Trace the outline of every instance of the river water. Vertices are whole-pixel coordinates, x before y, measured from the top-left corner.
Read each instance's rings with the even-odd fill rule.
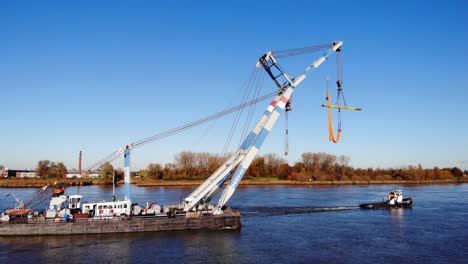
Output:
[[[405,196],[413,197],[414,209],[376,210],[360,210],[355,205],[379,200],[394,187],[389,185],[310,186],[241,186],[228,204],[241,211],[243,228],[239,231],[181,231],[128,234],[80,235],[61,237],[0,237],[0,264],[15,261],[44,263],[255,263],[468,263],[468,184],[446,184],[442,185],[418,185],[396,186],[404,191]],[[156,201],[161,204],[176,203],[189,194],[194,187],[132,187],[132,199],[140,204]],[[112,188],[99,186],[69,187],[66,194],[81,193],[90,200],[112,199]],[[11,191],[26,200],[35,189],[10,189],[0,188],[0,210],[4,210],[14,205],[12,195],[5,197]],[[118,187],[117,196],[122,196],[123,188]]]

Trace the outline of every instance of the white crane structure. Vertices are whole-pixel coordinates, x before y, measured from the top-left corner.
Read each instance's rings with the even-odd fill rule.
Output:
[[[336,41],[331,44],[326,52],[309,66],[300,74],[296,77],[292,77],[286,74],[278,64],[273,52],[268,52],[258,60],[257,67],[262,66],[278,87],[277,95],[267,108],[254,128],[244,140],[239,149],[230,157],[206,180],[188,196],[184,198],[181,206],[185,212],[189,211],[202,209],[206,210],[209,205],[208,203],[218,191],[223,190],[217,205],[212,210],[212,214],[224,214],[222,209],[227,202],[231,198],[251,163],[257,154],[265,139],[277,121],[280,114],[286,108],[295,89],[300,83],[306,79],[306,74],[319,67],[332,54],[340,51],[343,44],[343,41]],[[288,51],[293,54],[296,51]],[[229,179],[229,184],[225,184]]]
[[[306,74],[316,69],[334,53],[341,51],[343,41],[336,41],[332,43],[318,46],[280,51],[269,51],[259,59],[256,65],[257,68],[263,67],[266,72],[278,87],[277,91],[251,100],[206,117],[135,142],[125,145],[125,147],[113,152],[107,156],[89,166],[85,171],[90,171],[100,166],[106,162],[111,162],[124,155],[124,184],[125,200],[131,200],[130,188],[131,184],[131,165],[130,155],[132,150],[147,144],[181,132],[253,105],[264,100],[275,97],[269,105],[252,131],[247,135],[238,149],[209,177],[189,195],[184,199],[177,210],[187,212],[201,210],[215,214],[223,214],[223,207],[233,195],[249,166],[257,154],[265,139],[277,121],[281,111],[290,111],[290,98],[297,86],[306,79]],[[295,77],[287,75],[278,63],[276,58],[299,55],[316,51],[327,50],[324,54],[306,68],[302,73]],[[208,204],[221,189],[223,191],[218,202],[215,206]]]

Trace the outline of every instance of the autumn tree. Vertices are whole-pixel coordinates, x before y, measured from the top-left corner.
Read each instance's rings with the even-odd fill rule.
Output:
[[[322,156],[322,161],[320,165],[320,168],[324,173],[329,174],[330,172],[330,170],[335,162],[336,162],[337,158],[335,155],[333,155],[325,153],[320,153]]]
[[[306,152],[301,155],[301,160],[304,165],[305,171],[307,173],[309,173],[316,177],[320,174],[320,167],[326,155],[330,155],[329,154],[320,152],[316,153]]]
[[[274,153],[268,153],[263,156],[265,163],[265,174],[267,174],[263,176],[278,176],[277,174],[277,170],[282,164],[286,163],[286,160],[280,157],[278,154]]]
[[[293,168],[288,164],[287,163],[283,163],[277,168],[276,173],[276,174],[279,179],[283,179],[283,180],[287,179],[289,175],[293,172]]]
[[[341,155],[339,155],[334,165],[335,179],[338,180],[348,180],[351,176],[352,178],[352,168],[348,165],[350,161],[351,160],[349,156]]]
[[[302,171],[301,170],[305,168],[305,167],[304,163],[300,162],[296,162],[293,167],[292,166],[293,171],[298,173]]]
[[[36,169],[36,171],[37,175],[42,178],[56,178],[60,179],[65,177],[67,172],[67,169],[63,162],[59,162],[55,163],[48,160],[42,160],[38,162]]]
[[[150,164],[149,164],[146,170],[146,174],[148,178],[149,177],[153,179],[163,179],[163,175],[164,175],[163,169],[161,165],[156,163],[152,163]]]
[[[417,181],[428,180],[448,180],[460,177],[467,173],[462,171],[458,168],[448,168],[440,169],[436,167],[432,169],[423,169],[421,165],[413,166],[407,166],[395,169],[353,168],[349,165],[351,157],[343,155],[338,156],[331,154],[320,152],[314,153],[310,152],[306,152],[301,155],[300,160],[291,167],[286,161],[276,154],[269,153],[254,159],[246,172],[246,177],[262,177],[275,176],[281,179],[288,179],[298,181],[307,181],[311,180],[320,181],[340,181],[344,180],[363,181],[369,181],[374,180],[383,181],[402,180],[406,181],[413,180]],[[168,163],[162,168],[158,165],[151,169],[152,173],[149,173],[149,169],[141,171],[140,175],[147,175],[153,178],[172,180],[187,178],[203,178],[210,175],[222,165],[225,160],[225,157],[204,152],[198,152],[183,151],[174,157],[174,163]]]
[[[177,168],[185,177],[187,176],[191,176],[193,177],[196,162],[194,153],[189,151],[185,151],[181,152],[175,156],[175,164]]]
[[[48,160],[40,160],[36,168],[36,172],[37,176],[38,176],[42,178],[47,178],[51,162]]]
[[[223,163],[225,160],[226,159],[219,155],[210,155],[208,161],[208,174],[210,174],[210,175],[216,171]]]
[[[462,170],[457,167],[455,167],[451,169],[451,173],[454,177],[458,178],[462,178],[463,176],[464,175]]]
[[[140,177],[148,177],[147,172],[147,170],[142,169],[138,171],[138,175],[140,175]]]
[[[262,157],[258,157],[254,159],[247,170],[247,176],[254,177],[265,177],[265,170],[266,168],[265,163],[265,159]]]
[[[168,180],[175,180],[177,177],[176,171],[176,167],[175,164],[171,163],[166,163],[163,169],[163,179]]]
[[[99,176],[102,178],[111,178],[113,177],[114,169],[112,165],[110,162],[106,162],[100,166],[99,172]]]
[[[49,173],[50,177],[58,178],[63,178],[65,177],[67,173],[67,169],[63,162],[54,163],[54,161],[51,165]]]
[[[200,153],[193,153],[194,155],[195,169],[194,171],[195,177],[199,178],[203,177],[208,174],[208,166],[209,162],[210,154],[206,152],[202,152]]]
[[[315,167],[314,165],[318,163],[317,158],[317,153],[306,152],[301,155],[301,161],[303,165],[303,166],[307,172],[312,172],[314,167]],[[300,172],[300,171],[301,170],[297,171]]]
[[[124,170],[120,168],[119,168],[115,170],[114,169],[115,181],[116,182],[120,180],[124,179]]]
[[[351,159],[349,156],[341,155],[337,157],[337,163],[342,166],[348,166],[349,163]]]

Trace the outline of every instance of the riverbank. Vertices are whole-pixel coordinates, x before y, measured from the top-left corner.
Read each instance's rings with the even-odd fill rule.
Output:
[[[316,181],[306,182],[286,180],[270,179],[249,179],[240,181],[240,185],[357,185],[380,184],[436,184],[455,183],[459,183],[468,182],[468,179],[462,180],[437,180],[415,181],[393,180],[379,181],[375,180],[367,181],[360,180],[352,181],[354,180],[340,181]],[[134,182],[138,186],[195,186],[199,185],[204,181],[198,180],[189,181],[185,180],[179,181],[157,181],[148,182],[144,181],[140,182]]]
[[[332,181],[308,181],[304,182],[300,181],[282,180],[275,178],[268,178],[246,179],[241,181],[240,185],[357,185],[380,184],[433,184],[456,183],[468,183],[468,176],[461,179],[429,180],[418,181],[396,180],[372,180],[368,181],[360,180]],[[58,180],[54,178],[48,179],[7,178],[9,179],[0,179],[0,187],[9,188],[35,188],[42,187],[46,185],[51,186],[58,182],[62,183],[69,186],[106,185],[112,185],[112,179],[62,179]],[[138,186],[199,186],[204,180],[157,180],[145,178],[132,179],[132,183]],[[117,184],[124,184],[120,180]]]
[[[76,186],[99,185],[112,185],[112,180],[100,179],[61,179],[59,180],[55,178],[43,179],[14,178],[9,178],[5,179],[0,179],[0,187],[13,188],[34,188],[46,186],[52,186],[56,183],[62,183],[69,186]]]

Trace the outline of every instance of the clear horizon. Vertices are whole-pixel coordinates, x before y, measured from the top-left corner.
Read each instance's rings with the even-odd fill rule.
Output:
[[[467,43],[467,1],[429,2],[423,1],[379,3],[373,1],[347,2],[278,1],[274,4],[260,1],[186,2],[168,3],[144,1],[131,3],[109,1],[69,3],[67,2],[0,2],[0,85],[3,107],[0,115],[3,124],[0,143],[0,165],[13,169],[35,168],[39,160],[63,161],[68,169],[77,168],[78,152],[83,150],[83,168],[129,143],[207,116],[239,103],[242,95],[240,89],[259,57],[269,50],[287,49],[322,44],[337,40],[343,40],[344,72],[344,89],[348,105],[363,107],[363,112],[343,112],[343,138],[337,145],[328,141],[326,110],[320,106],[325,102],[326,76],[336,77],[334,55],[296,89],[293,99],[293,110],[289,115],[289,155],[284,158],[284,116],[280,118],[259,154],[276,153],[293,164],[305,152],[323,152],[351,157],[351,167],[396,168],[420,164],[425,168],[459,167],[464,170],[468,169],[468,141],[464,137],[468,127],[467,80],[468,52],[464,48]],[[234,116],[229,116],[134,150],[132,154],[132,170],[144,169],[151,162],[163,163],[172,162],[174,155],[182,151],[221,153]],[[279,60],[286,72],[294,76],[317,58],[316,54],[290,61]],[[256,122],[267,105],[267,100],[256,105],[252,122]],[[260,95],[275,91],[275,84],[266,77]],[[124,167],[122,158],[113,162],[114,167]],[[239,140],[238,133],[231,146],[235,147]]]

